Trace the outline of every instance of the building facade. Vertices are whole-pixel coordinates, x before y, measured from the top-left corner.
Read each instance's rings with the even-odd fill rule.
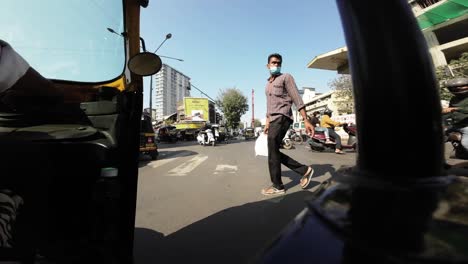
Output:
[[[416,18],[418,24],[426,40],[430,55],[435,67],[447,65],[451,60],[460,58],[463,52],[468,52],[468,0],[409,0],[408,2]],[[347,47],[343,47],[317,56],[310,61],[307,66],[309,68],[338,71],[336,72],[344,74],[349,73],[349,68],[347,54]]]
[[[315,88],[311,87],[303,87],[303,88],[299,90],[299,94],[301,97],[304,103],[304,104],[308,104],[309,102],[313,101],[316,96],[320,95],[320,93],[317,93]],[[302,121],[302,117],[300,113],[299,113],[294,105],[293,105],[292,109],[293,113],[293,120],[294,122],[298,122]]]
[[[162,69],[157,74],[153,76],[154,89],[153,90],[152,98],[154,113],[153,119],[158,120],[162,120],[164,116],[167,116],[177,112],[177,103],[183,100],[184,97],[190,97],[190,78],[179,71],[163,63]]]
[[[468,52],[468,0],[410,0],[409,3],[427,42],[430,53],[435,67],[446,65],[453,59],[458,59],[463,52]]]

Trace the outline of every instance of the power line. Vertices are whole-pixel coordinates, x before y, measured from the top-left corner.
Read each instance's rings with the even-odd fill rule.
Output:
[[[209,96],[201,90],[192,84],[190,84],[191,86],[198,90],[201,94],[205,95],[205,96],[216,104],[216,101]]]

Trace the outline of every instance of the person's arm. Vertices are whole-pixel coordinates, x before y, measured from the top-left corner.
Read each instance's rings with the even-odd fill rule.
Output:
[[[315,128],[314,127],[311,123],[307,118],[307,113],[306,115],[305,107],[304,107],[300,109],[300,112],[303,118],[306,131],[307,134],[312,137],[313,136],[315,132]]]
[[[442,113],[445,114],[450,113],[459,109],[456,107],[445,107],[447,108],[442,108]]]
[[[303,118],[306,131],[308,135],[313,136],[315,130],[308,118],[305,109],[305,104],[304,104],[302,99],[299,94],[296,84],[293,77],[289,74],[286,74],[285,79],[285,87],[288,93],[296,107],[301,114],[302,118]]]
[[[269,129],[270,124],[270,120],[268,116],[266,117],[266,121],[264,129],[264,133],[267,134]]]
[[[324,123],[335,127],[338,126],[342,125],[341,124],[340,122],[333,121],[328,115],[324,115],[322,118]]]
[[[294,104],[298,110],[299,111],[303,108],[305,108],[305,104],[304,104],[302,99],[299,94],[298,89],[295,82],[293,77],[289,74],[285,74],[285,89],[286,89]],[[306,120],[308,119],[306,114],[301,116]]]

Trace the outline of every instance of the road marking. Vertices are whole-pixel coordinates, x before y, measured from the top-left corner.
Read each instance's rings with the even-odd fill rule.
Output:
[[[217,166],[215,170],[214,174],[220,174],[222,172],[228,173],[232,173],[232,174],[237,172],[238,168],[238,167],[234,165],[230,165],[222,164]]]
[[[180,157],[189,156],[190,154],[190,152],[180,152],[176,154],[169,158],[162,159],[153,161],[148,164],[148,166],[153,167],[151,168],[156,168],[164,165],[175,160],[176,159]],[[163,156],[167,156],[167,153],[166,155]]]
[[[173,169],[168,172],[169,176],[185,176],[189,173],[206,160],[208,159],[208,156],[203,156],[197,155],[195,157]]]

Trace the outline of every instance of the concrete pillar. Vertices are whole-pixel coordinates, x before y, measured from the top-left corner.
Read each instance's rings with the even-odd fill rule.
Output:
[[[426,31],[428,32],[423,32],[425,38],[429,49],[429,52],[432,58],[433,63],[436,68],[440,66],[447,65],[447,62],[444,54],[439,48],[439,43],[437,37],[434,32],[430,31]]]

